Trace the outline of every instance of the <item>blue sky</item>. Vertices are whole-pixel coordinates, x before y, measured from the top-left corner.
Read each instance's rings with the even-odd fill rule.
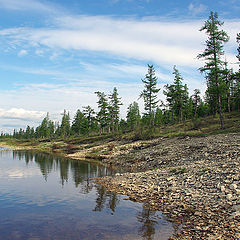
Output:
[[[189,88],[191,94],[194,88],[199,88],[204,94],[205,88],[205,78],[199,73],[198,68],[204,64],[195,57],[204,49],[205,34],[198,31],[209,15],[210,11],[218,11],[220,19],[225,22],[223,28],[230,35],[230,40],[225,47],[225,52],[231,68],[237,69],[236,58],[236,33],[240,31],[240,0],[215,0],[211,1],[199,0],[170,1],[154,0],[90,0],[86,1],[78,0],[51,0],[0,0],[0,80],[1,84],[0,93],[0,131],[10,131],[14,128],[19,128],[28,125],[36,127],[48,111],[52,120],[59,120],[64,109],[68,109],[73,117],[77,109],[89,104],[96,109],[96,100],[95,91],[111,92],[113,87],[117,87],[124,104],[121,111],[121,116],[124,117],[128,106],[131,102],[136,101],[143,87],[141,80],[147,72],[147,64],[153,64],[157,73],[159,86],[162,90],[164,85],[173,81],[172,73],[173,65],[177,66]],[[164,98],[161,91],[159,98]],[[139,101],[142,110],[143,103]]]

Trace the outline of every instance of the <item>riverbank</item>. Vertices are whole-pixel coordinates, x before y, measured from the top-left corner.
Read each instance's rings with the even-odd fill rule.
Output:
[[[7,144],[3,142],[0,142],[0,151],[15,150],[27,150],[31,149],[31,147],[21,146],[14,146]]]
[[[32,147],[33,149],[50,152],[56,152],[73,159],[84,160],[98,160],[105,164],[107,164],[119,169],[119,173],[112,177],[108,177],[96,179],[97,182],[105,186],[108,191],[128,195],[131,200],[148,203],[153,209],[163,211],[163,213],[179,230],[172,239],[240,239],[240,133],[229,133],[206,136],[180,136],[171,138],[165,137],[161,137],[150,140],[141,140],[137,141],[120,139],[104,138],[97,141],[93,138],[76,141],[76,139],[67,142],[59,141],[44,141]],[[22,143],[21,147],[31,147],[30,142],[26,143]],[[128,172],[123,174],[120,172]]]
[[[113,177],[105,177],[97,180],[97,182],[103,185],[110,191],[126,195],[132,200],[140,202],[146,202],[150,204],[153,209],[160,210],[174,223],[183,229],[171,239],[240,239],[240,134],[221,134],[219,135],[193,138],[189,137],[166,139],[161,138],[156,140],[147,147],[142,146],[127,155],[114,158],[107,159],[106,162],[119,166],[127,166],[134,171],[142,171],[133,173],[117,174]]]

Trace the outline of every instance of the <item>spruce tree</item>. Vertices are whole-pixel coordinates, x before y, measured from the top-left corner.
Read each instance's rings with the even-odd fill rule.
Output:
[[[82,112],[78,109],[74,117],[71,129],[74,134],[79,135],[88,133],[88,123],[86,118]]]
[[[26,139],[30,139],[31,137],[31,129],[29,125],[28,125],[25,132],[25,137]]]
[[[113,91],[109,96],[109,108],[108,106],[110,118],[112,130],[115,131],[115,130],[118,131],[119,118],[120,112],[120,106],[122,105],[121,100],[122,99],[118,97],[119,93],[118,95],[117,89],[118,88],[114,87]]]
[[[188,89],[186,83],[184,86],[182,83],[183,79],[175,65],[173,70],[174,79],[174,83],[170,85],[165,85],[165,89],[167,89],[163,92],[166,96],[166,99],[168,103],[169,109],[172,113],[172,117],[176,116],[180,122],[181,120],[182,122],[184,115],[186,118],[187,112],[186,114],[187,109],[188,99]]]
[[[96,128],[95,125],[96,125],[95,122],[96,122],[95,113],[94,109],[90,108],[92,107],[88,105],[89,106],[83,107],[83,113],[86,119],[87,119],[88,135],[89,135],[91,131],[92,131]]]
[[[137,126],[140,124],[141,117],[140,115],[139,106],[137,102],[134,102],[130,104],[128,108],[127,115],[127,124],[130,128],[132,130]]]
[[[206,48],[202,53],[198,55],[198,58],[203,58],[205,61],[205,66],[200,68],[200,71],[206,73],[207,80],[208,94],[210,95],[210,99],[217,101],[218,108],[218,112],[220,117],[220,124],[222,129],[223,127],[222,104],[222,96],[221,98],[223,86],[222,81],[222,70],[223,62],[220,57],[224,54],[223,49],[223,44],[227,42],[230,39],[225,31],[219,29],[224,23],[218,20],[218,14],[211,12],[208,20],[204,24],[200,31],[205,31],[208,36],[206,43]]]
[[[41,138],[47,137],[47,139],[50,135],[49,124],[49,113],[47,113],[47,115],[42,121],[40,126],[39,127],[38,131],[39,137],[43,137]]]
[[[225,95],[223,95],[224,100],[226,100],[225,103],[225,110],[227,110],[230,114],[231,110],[231,105],[232,98],[231,94],[233,85],[234,76],[233,69],[228,69],[228,64],[226,60],[224,63],[223,75],[223,79],[225,86]]]
[[[60,133],[62,137],[66,137],[70,135],[70,128],[71,130],[70,123],[70,118],[69,111],[67,114],[67,112],[64,108],[64,110],[60,127]]]
[[[102,132],[103,134],[105,129],[109,124],[109,118],[108,105],[108,101],[107,97],[104,92],[98,92],[100,91],[94,93],[97,94],[98,98],[98,102],[97,102],[99,110],[99,112],[97,114],[97,119],[99,123],[99,130],[100,136]]]
[[[161,126],[161,125],[163,122],[163,112],[158,106],[155,113],[155,115],[154,122],[155,126]]]
[[[153,65],[148,65],[148,73],[146,74],[144,79],[142,79],[142,81],[144,84],[144,89],[141,93],[139,97],[144,99],[144,104],[146,112],[145,114],[148,118],[150,121],[150,125],[153,125],[154,121],[154,112],[156,108],[159,101],[158,99],[157,101],[157,95],[160,90],[161,89],[157,88],[157,79]]]
[[[194,89],[194,93],[191,98],[192,98],[193,102],[194,114],[195,119],[197,116],[198,108],[201,102],[200,91],[199,89]]]

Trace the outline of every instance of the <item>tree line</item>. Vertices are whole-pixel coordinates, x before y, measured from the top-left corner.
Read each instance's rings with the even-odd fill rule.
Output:
[[[240,111],[240,33],[237,34],[236,39],[238,45],[237,52],[237,56],[239,66],[239,70],[235,72],[228,67],[228,63],[224,58],[224,44],[229,41],[229,37],[225,31],[221,29],[224,23],[218,19],[218,14],[211,12],[200,31],[205,31],[207,38],[205,45],[205,50],[196,57],[203,59],[205,63],[199,70],[205,74],[207,88],[204,99],[201,98],[201,94],[199,89],[195,89],[192,96],[189,95],[188,86],[184,84],[184,80],[176,66],[173,67],[173,83],[164,85],[163,93],[166,97],[166,101],[164,104],[157,96],[160,90],[157,86],[157,78],[153,64],[148,66],[148,71],[143,80],[144,88],[138,97],[143,99],[145,112],[141,115],[137,101],[135,101],[128,106],[126,119],[120,119],[120,106],[123,104],[120,99],[116,86],[108,96],[104,92],[96,91],[97,100],[98,109],[97,113],[91,106],[84,106],[81,111],[79,108],[71,122],[69,113],[65,109],[60,123],[51,121],[48,113],[39,126],[35,128],[27,126],[26,129],[14,130],[12,136],[15,138],[48,138],[98,134],[115,133],[134,130],[142,127],[151,128],[162,126],[166,124],[178,122],[190,119],[195,119],[210,115],[219,115],[219,124],[222,129],[224,125],[223,118],[223,112]],[[2,137],[7,135],[2,133]]]

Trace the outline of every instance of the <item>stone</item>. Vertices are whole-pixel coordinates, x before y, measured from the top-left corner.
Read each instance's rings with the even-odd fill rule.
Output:
[[[237,211],[231,214],[231,218],[234,218],[240,216],[240,211]]]
[[[230,200],[228,201],[232,200],[233,197],[232,194],[227,194],[226,198],[228,199],[226,200]]]
[[[239,187],[235,184],[231,184],[230,187],[231,190],[235,190]]]
[[[224,186],[221,186],[220,188],[221,192],[225,192],[225,190],[226,190]]]

